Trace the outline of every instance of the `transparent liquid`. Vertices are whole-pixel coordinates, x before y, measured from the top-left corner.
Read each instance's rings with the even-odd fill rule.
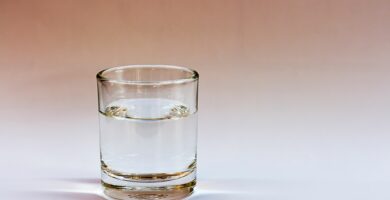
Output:
[[[117,185],[121,183],[116,181],[107,179],[116,179],[124,181],[141,182],[154,182],[174,180],[185,176],[194,172],[196,164],[197,117],[195,111],[190,110],[187,106],[180,102],[166,99],[122,99],[111,103],[99,115],[100,123],[101,161],[102,165],[103,181],[112,184]]]

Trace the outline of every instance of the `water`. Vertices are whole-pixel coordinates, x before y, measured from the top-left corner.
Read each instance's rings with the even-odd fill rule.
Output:
[[[190,109],[184,104],[180,102],[166,99],[121,99],[111,103],[99,114],[100,122],[101,160],[102,165],[103,181],[113,185],[124,184],[119,181],[142,182],[140,183],[166,181],[178,179],[194,172],[196,164],[197,117],[195,111]]]

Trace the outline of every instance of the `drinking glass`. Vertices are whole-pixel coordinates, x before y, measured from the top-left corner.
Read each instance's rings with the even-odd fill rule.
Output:
[[[180,199],[190,195],[196,184],[197,115],[198,105],[198,82],[199,76],[197,72],[191,69],[183,67],[162,65],[131,65],[111,68],[102,71],[97,74],[100,136],[101,180],[105,194],[116,199]]]

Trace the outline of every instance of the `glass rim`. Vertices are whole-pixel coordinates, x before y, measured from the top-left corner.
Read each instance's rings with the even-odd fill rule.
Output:
[[[97,73],[96,77],[98,81],[105,81],[115,83],[124,84],[145,85],[159,85],[174,84],[178,84],[190,82],[195,81],[199,79],[199,75],[197,71],[190,68],[186,67],[171,65],[148,64],[138,64],[136,65],[127,65],[107,68],[102,70]],[[106,74],[104,73],[120,70],[129,69],[133,69],[135,68],[157,68],[164,69],[179,70],[188,72],[192,75],[191,76],[187,77],[169,80],[144,81],[142,80],[120,80],[113,78],[109,78],[103,75]]]

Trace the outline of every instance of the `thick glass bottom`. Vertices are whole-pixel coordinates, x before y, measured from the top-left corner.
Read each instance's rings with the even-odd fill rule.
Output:
[[[145,174],[136,177],[132,175],[131,179],[127,176],[121,178],[117,176],[118,174],[114,176],[108,171],[102,171],[102,184],[104,188],[104,193],[108,196],[115,199],[128,200],[178,200],[182,199],[191,195],[193,191],[196,184],[196,170],[194,169],[182,174],[173,174],[167,178],[167,174],[150,174],[146,176]]]
[[[102,184],[104,188],[104,193],[108,196],[115,199],[126,200],[179,200],[187,197],[191,195],[193,191],[196,184],[196,179],[188,183],[179,185],[172,185],[164,187],[125,187],[108,184],[102,181]]]

